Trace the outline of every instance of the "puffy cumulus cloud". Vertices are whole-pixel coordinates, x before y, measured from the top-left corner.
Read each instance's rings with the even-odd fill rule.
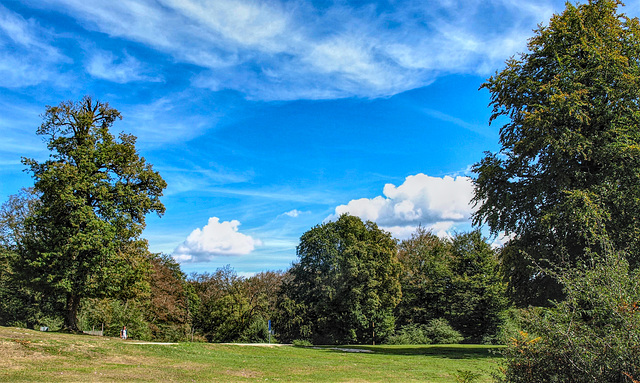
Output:
[[[433,177],[423,174],[408,176],[400,187],[392,184],[386,184],[383,190],[383,196],[353,200],[347,204],[336,207],[335,214],[327,219],[334,219],[340,215],[345,213],[357,216],[365,220],[373,221],[399,238],[406,238],[420,225],[432,230],[441,236],[446,236],[450,230],[460,224],[469,224],[470,217],[473,212],[471,201],[473,194],[473,184],[470,178],[459,176],[454,178],[449,176],[441,177]]]
[[[252,252],[256,246],[262,245],[261,241],[250,236],[241,233],[237,230],[241,223],[236,220],[220,222],[219,218],[215,217],[211,217],[202,229],[198,228],[193,231],[182,244],[177,247],[173,253],[173,258],[180,262],[204,262],[209,261],[219,256],[233,256],[246,255]]]
[[[540,21],[548,20],[554,11],[563,10],[564,2],[557,0],[490,1],[478,0],[450,0],[386,2],[334,2],[317,7],[313,2],[265,0],[122,0],[117,2],[104,0],[43,0],[40,5],[68,14],[87,29],[99,31],[120,39],[138,42],[170,55],[175,61],[198,65],[202,70],[193,79],[194,85],[214,90],[231,89],[243,92],[248,98],[265,100],[320,99],[355,96],[364,97],[388,96],[432,83],[439,75],[451,73],[489,74],[510,56],[526,49],[526,40]]]

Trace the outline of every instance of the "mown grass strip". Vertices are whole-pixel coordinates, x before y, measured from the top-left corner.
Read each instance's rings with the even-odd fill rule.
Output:
[[[494,353],[496,347],[473,345],[423,346],[353,346],[312,348],[304,347],[261,347],[241,345],[193,343],[165,344],[144,344],[112,338],[56,333],[44,333],[22,329],[0,327],[0,381],[14,382],[125,381],[143,382],[170,381],[188,382],[192,381],[231,382],[266,381],[293,382],[454,382],[457,371],[471,371],[482,374],[478,382],[491,382],[490,373],[496,370],[500,357]],[[372,352],[347,352],[343,349],[367,350]]]

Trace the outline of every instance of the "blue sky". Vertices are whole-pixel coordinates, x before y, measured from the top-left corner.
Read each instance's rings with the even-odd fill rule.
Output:
[[[534,28],[565,8],[563,1],[514,0],[354,1],[136,0],[103,1],[69,0],[2,1],[0,7],[0,203],[33,182],[19,161],[22,156],[44,160],[49,156],[41,137],[35,134],[46,106],[91,95],[118,109],[125,117],[113,129],[137,135],[139,151],[169,183],[163,198],[167,213],[161,218],[149,215],[145,235],[152,251],[172,254],[187,272],[212,271],[229,263],[241,275],[290,267],[300,235],[313,226],[346,212],[374,221],[400,238],[406,238],[419,224],[441,235],[469,229],[471,188],[469,167],[480,159],[485,150],[497,151],[499,123],[489,126],[489,92],[477,88],[512,55],[524,51]],[[636,4],[623,9],[632,17],[640,13]]]

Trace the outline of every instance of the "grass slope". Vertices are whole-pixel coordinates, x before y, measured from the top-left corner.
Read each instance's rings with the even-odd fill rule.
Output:
[[[369,353],[348,352],[334,348],[264,347],[199,343],[153,344],[102,337],[40,332],[18,328],[0,327],[0,382],[71,382],[128,381],[231,382],[260,381],[293,382],[456,382],[455,374],[462,369],[483,374],[477,382],[490,382],[490,372],[495,370],[500,358],[491,352],[492,347],[468,345],[434,346],[350,346],[345,348],[374,351]]]

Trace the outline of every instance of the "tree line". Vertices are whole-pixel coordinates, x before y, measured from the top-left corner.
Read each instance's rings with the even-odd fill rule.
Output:
[[[240,277],[229,265],[212,272],[185,274],[172,256],[147,252],[135,258],[128,257],[132,278],[114,280],[110,291],[83,297],[77,309],[76,330],[104,329],[106,335],[116,336],[122,326],[126,325],[132,337],[145,340],[231,342],[301,341],[318,344],[437,343],[495,341],[500,328],[502,311],[507,307],[504,284],[498,274],[498,254],[478,231],[442,238],[420,227],[409,239],[398,241],[372,223],[344,214],[336,221],[318,225],[304,233],[297,248],[298,258],[288,270],[262,272],[250,277]],[[0,325],[59,328],[67,329],[67,295],[53,290],[40,290],[27,279],[19,264],[24,261],[10,238],[23,235],[25,217],[38,201],[33,190],[25,190],[10,198],[0,211],[0,222],[4,226],[0,270]],[[274,332],[269,333],[269,320]]]
[[[0,210],[0,324],[56,328],[72,331],[101,329],[113,336],[126,324],[132,337],[153,340],[204,340],[212,342],[261,342],[273,337],[284,342],[300,341],[321,344],[432,341],[478,341],[496,339],[501,311],[505,309],[504,286],[497,273],[498,255],[477,231],[443,240],[421,228],[408,240],[399,242],[374,224],[349,215],[314,227],[302,235],[297,250],[298,259],[289,270],[263,272],[248,278],[239,277],[229,266],[210,273],[186,275],[169,255],[150,253],[142,234],[147,213],[162,215],[165,209],[160,199],[167,182],[136,152],[136,137],[123,133],[115,137],[110,128],[122,116],[107,104],[87,96],[77,102],[68,101],[47,109],[37,133],[44,138],[51,153],[46,161],[22,158],[34,181],[34,186],[10,197]],[[269,333],[269,321],[273,322],[274,334]]]

